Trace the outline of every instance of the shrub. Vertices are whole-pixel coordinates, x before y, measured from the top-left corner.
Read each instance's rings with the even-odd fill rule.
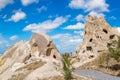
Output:
[[[118,40],[113,41],[108,45],[107,45],[110,57],[114,58],[117,62],[120,62],[120,37],[118,37]]]
[[[71,65],[71,61],[70,63],[71,59],[70,61],[70,55],[66,53],[63,55],[63,61],[62,59],[63,65],[64,78],[66,80],[71,80],[72,78],[72,71],[71,68],[72,70]]]

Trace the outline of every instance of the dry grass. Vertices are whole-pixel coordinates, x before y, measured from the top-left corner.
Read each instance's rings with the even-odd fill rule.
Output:
[[[0,63],[0,67],[3,66],[6,61],[7,60],[1,60]]]
[[[78,69],[83,69],[92,70],[96,70],[109,74],[113,75],[118,76],[119,72],[120,72],[120,65],[118,65],[119,63],[112,58],[111,57],[108,62],[107,60],[108,60],[106,55],[102,54],[98,57],[100,58],[95,59],[95,60],[85,64],[79,67]],[[117,68],[116,67],[117,64]],[[117,69],[118,67],[119,69]]]
[[[18,69],[15,71],[19,71],[23,69],[32,70],[34,70],[44,65],[45,63],[46,62],[37,61],[35,62],[34,62],[25,66]]]

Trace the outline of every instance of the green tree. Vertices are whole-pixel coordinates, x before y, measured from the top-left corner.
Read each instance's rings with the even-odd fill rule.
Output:
[[[111,43],[108,45],[107,45],[110,57],[114,58],[117,62],[120,62],[120,37],[118,37],[118,40],[111,41],[113,42]]]

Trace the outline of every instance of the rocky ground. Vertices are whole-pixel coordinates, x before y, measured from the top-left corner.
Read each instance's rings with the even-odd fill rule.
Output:
[[[119,63],[112,59],[113,60],[110,60],[108,64],[110,65],[107,67],[106,64],[99,64],[98,59],[95,59],[95,60],[85,64],[79,67],[78,69],[83,70],[95,70],[99,71],[112,75],[116,76],[120,76],[120,67]]]

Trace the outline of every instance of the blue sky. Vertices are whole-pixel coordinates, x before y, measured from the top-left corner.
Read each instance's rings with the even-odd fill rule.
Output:
[[[119,6],[120,1],[118,0],[72,0],[0,0],[0,53],[3,53],[5,49],[6,49],[17,42],[18,42],[21,40],[28,41],[33,33],[36,32],[43,32],[49,35],[50,36],[60,52],[62,53],[67,52],[74,52],[77,46],[80,45],[80,44],[82,40],[84,28],[84,23],[88,14],[95,16],[101,17],[102,16],[106,18],[107,22],[113,27],[117,27],[117,28],[120,32],[120,16],[119,18],[120,10],[120,4]]]

